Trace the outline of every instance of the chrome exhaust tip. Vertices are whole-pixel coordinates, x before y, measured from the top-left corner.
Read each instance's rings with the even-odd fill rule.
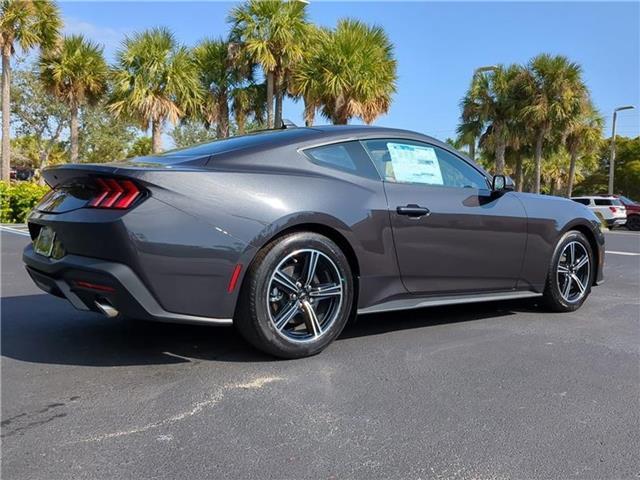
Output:
[[[116,309],[105,300],[96,300],[95,305],[99,310],[103,314],[108,318],[112,318],[116,317],[120,312]]]

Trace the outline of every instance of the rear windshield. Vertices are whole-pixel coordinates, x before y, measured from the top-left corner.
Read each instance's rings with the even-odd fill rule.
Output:
[[[162,153],[157,156],[157,160],[168,163],[187,157],[195,158],[208,156],[251,147],[263,144],[280,145],[291,143],[308,136],[312,134],[313,130],[301,128],[299,129],[277,130],[272,130],[260,132],[202,143],[183,148],[171,150]]]
[[[612,206],[612,205],[616,206],[620,206],[623,204],[617,199],[594,199],[594,202],[596,206]]]
[[[571,199],[576,202],[585,205],[589,205],[590,203],[590,199],[576,198]]]

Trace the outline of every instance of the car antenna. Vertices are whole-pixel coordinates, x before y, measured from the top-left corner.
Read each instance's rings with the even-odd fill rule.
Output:
[[[282,127],[280,128],[284,129],[297,128],[297,125],[290,120],[288,119],[283,119],[282,122]]]

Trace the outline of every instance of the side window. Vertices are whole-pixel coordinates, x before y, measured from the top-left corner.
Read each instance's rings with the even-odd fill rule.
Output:
[[[574,201],[581,204],[588,206],[590,204],[590,200],[588,199],[578,198],[573,199],[573,201]]]
[[[606,206],[617,205],[613,200],[607,199],[594,199],[594,202],[596,206]]]
[[[310,158],[312,162],[325,167],[343,171],[364,177],[380,180],[378,173],[360,143],[356,141],[346,142],[326,145],[304,150],[305,154]]]
[[[468,188],[487,189],[488,185],[485,177],[477,170],[461,158],[439,147],[417,142],[398,140],[367,140],[362,142],[385,181],[400,183],[409,183],[462,188]]]

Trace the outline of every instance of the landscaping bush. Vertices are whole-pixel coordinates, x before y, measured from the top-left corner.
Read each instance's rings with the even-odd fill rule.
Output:
[[[9,183],[0,181],[0,223],[23,223],[29,213],[43,196],[51,189],[47,186],[42,186],[36,183],[30,182],[11,182]]]

